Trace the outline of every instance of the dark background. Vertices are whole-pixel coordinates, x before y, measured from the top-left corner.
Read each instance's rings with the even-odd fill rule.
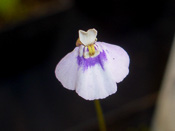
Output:
[[[71,7],[63,11],[49,13],[20,23],[15,25],[7,26],[1,30],[0,35],[0,127],[0,131],[56,131],[69,130],[74,131],[91,130],[93,131],[98,130],[98,126],[93,101],[87,101],[78,96],[75,92],[67,90],[59,83],[55,77],[54,72],[56,65],[62,57],[74,49],[76,41],[78,37],[78,29],[86,30],[90,28],[96,28],[98,32],[97,40],[118,45],[124,48],[128,53],[130,57],[130,73],[122,82],[118,84],[118,89],[117,93],[102,100],[101,102],[107,125],[108,130],[113,131],[146,131],[150,129],[151,123],[159,89],[161,83],[173,37],[175,26],[175,2],[172,0],[155,1],[147,0],[140,1],[118,0],[99,1],[95,0],[81,1],[83,0],[76,0]]]

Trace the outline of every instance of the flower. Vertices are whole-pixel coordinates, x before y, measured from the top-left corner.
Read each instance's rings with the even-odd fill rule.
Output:
[[[129,72],[129,64],[130,60],[128,55],[126,51],[120,47],[116,45],[109,44],[104,42],[97,42],[97,31],[94,29],[90,29],[86,32],[82,30],[79,30],[79,37],[76,43],[76,46],[74,50],[66,55],[57,65],[55,71],[56,78],[61,82],[64,87],[70,90],[75,90],[78,94],[78,95],[87,100],[103,99],[110,95],[115,93],[117,90],[117,83],[121,82],[128,74]]]

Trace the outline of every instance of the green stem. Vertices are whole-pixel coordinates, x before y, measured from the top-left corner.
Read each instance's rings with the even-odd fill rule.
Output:
[[[98,120],[100,131],[106,131],[106,127],[104,118],[101,106],[99,100],[94,100],[94,102],[97,114]]]

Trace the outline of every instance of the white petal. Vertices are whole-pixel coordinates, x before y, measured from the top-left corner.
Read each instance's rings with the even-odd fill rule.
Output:
[[[117,86],[115,82],[111,79],[110,78],[108,73],[103,70],[99,64],[97,64],[93,66],[88,68],[88,69],[84,71],[81,67],[80,70],[79,68],[78,75],[76,87],[76,91],[78,94],[80,96],[87,100],[89,100],[100,99],[105,98],[110,95],[116,92],[117,90]]]
[[[90,29],[86,32],[82,30],[79,30],[79,38],[82,43],[86,46],[95,42],[97,34],[97,31],[94,29]]]
[[[63,58],[61,60],[57,65],[55,70],[55,74],[58,80],[61,82],[64,87],[70,90],[75,90],[76,84],[76,79],[78,68],[77,60],[78,52],[78,47],[76,47],[73,51],[69,53]]]
[[[129,72],[129,68],[128,70],[129,66],[130,60],[128,55],[126,51],[122,48],[116,45],[109,44],[102,42],[96,42],[96,44],[100,45],[106,53],[107,57],[106,68],[104,69],[107,69],[111,74],[112,79],[116,81],[118,83],[122,81],[128,74]]]

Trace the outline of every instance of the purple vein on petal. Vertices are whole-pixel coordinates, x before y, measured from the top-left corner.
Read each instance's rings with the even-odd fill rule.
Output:
[[[78,56],[77,58],[77,62],[79,66],[79,67],[83,67],[83,69],[84,71],[90,67],[95,66],[97,64],[99,64],[104,71],[104,61],[108,60],[107,59],[105,52],[106,51],[102,51],[98,56],[91,58],[92,57],[88,58],[84,58],[82,55],[82,57]]]

